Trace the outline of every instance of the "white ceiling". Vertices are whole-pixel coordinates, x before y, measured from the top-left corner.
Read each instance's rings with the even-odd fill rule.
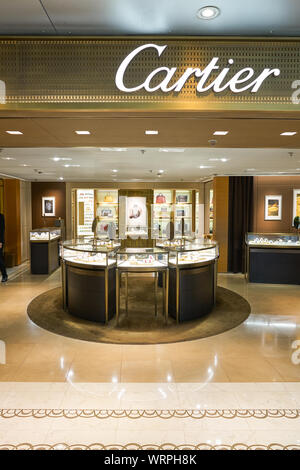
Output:
[[[245,149],[189,148],[179,153],[174,151],[162,152],[155,148],[142,149],[134,148],[129,148],[125,151],[104,151],[98,148],[82,147],[78,148],[4,148],[0,153],[0,175],[13,176],[32,181],[59,181],[60,176],[66,181],[125,181],[199,181],[214,175],[244,175],[267,174],[287,174],[300,175],[300,150],[272,149]],[[72,159],[54,161],[55,157]],[[226,162],[210,160],[226,158]],[[165,171],[159,178],[157,174],[161,170]],[[81,165],[76,167],[63,165]],[[293,152],[292,157],[288,152]],[[113,170],[118,170],[114,174]]]
[[[0,34],[33,35],[207,35],[246,35],[269,36],[298,36],[300,32],[300,0],[181,0],[0,0]],[[212,5],[220,8],[221,14],[213,20],[199,20],[195,14],[202,6]]]

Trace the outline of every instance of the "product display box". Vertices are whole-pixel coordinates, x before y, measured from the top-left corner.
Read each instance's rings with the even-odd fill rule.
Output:
[[[30,231],[30,250],[31,272],[33,274],[49,274],[59,267],[59,243],[61,236],[61,227],[50,227],[48,228],[41,228]]]
[[[280,284],[300,284],[300,239],[298,233],[275,234],[277,233],[247,233],[245,241],[246,245],[246,274],[249,282]]]

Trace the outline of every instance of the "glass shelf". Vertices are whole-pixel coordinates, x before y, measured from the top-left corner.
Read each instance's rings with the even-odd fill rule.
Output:
[[[117,266],[124,269],[131,268],[140,268],[151,269],[168,268],[168,252],[160,248],[154,247],[156,248],[129,248],[118,250],[117,255]]]
[[[285,234],[269,233],[246,233],[246,244],[250,247],[295,247],[300,248],[300,236],[297,234],[289,233]]]
[[[50,241],[61,238],[61,228],[55,227],[49,227],[47,228],[36,229],[31,231],[30,232],[30,241],[37,242],[46,241]]]

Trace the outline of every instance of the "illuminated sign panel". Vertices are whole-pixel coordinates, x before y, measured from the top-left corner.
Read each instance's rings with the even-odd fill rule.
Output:
[[[115,81],[118,89],[124,92],[131,93],[143,89],[150,93],[160,90],[165,93],[173,91],[177,93],[181,91],[187,81],[193,76],[199,80],[195,88],[199,94],[210,90],[215,93],[219,93],[228,89],[233,93],[241,93],[249,89],[252,93],[256,93],[261,86],[264,80],[271,76],[277,77],[280,73],[279,68],[270,69],[265,67],[262,72],[252,80],[255,75],[254,69],[250,67],[246,67],[236,72],[232,78],[226,80],[230,67],[235,61],[231,58],[228,59],[228,67],[220,69],[218,57],[214,57],[203,69],[188,67],[181,76],[175,83],[171,83],[177,70],[177,67],[167,67],[163,66],[155,69],[149,74],[143,83],[137,86],[129,88],[124,85],[124,75],[133,60],[143,51],[150,48],[155,49],[160,57],[168,45],[160,46],[153,44],[147,44],[138,47],[129,54],[122,62],[117,72]],[[165,78],[157,85],[151,87],[151,81],[159,74],[164,74]],[[212,71],[218,71],[217,77],[210,81]]]
[[[15,110],[97,110],[165,110],[215,110],[296,111],[296,100],[292,101],[292,95],[298,97],[299,93],[297,84],[300,79],[299,42],[295,40],[242,40],[157,38],[152,40],[131,38],[0,38],[0,111]]]

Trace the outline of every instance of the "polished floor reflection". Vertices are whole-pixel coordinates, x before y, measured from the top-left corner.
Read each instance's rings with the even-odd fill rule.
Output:
[[[299,444],[300,374],[300,327],[299,286],[279,286],[247,284],[241,275],[219,275],[219,285],[235,291],[245,297],[251,304],[252,312],[245,323],[232,330],[217,336],[189,342],[159,345],[112,345],[86,342],[63,337],[45,331],[33,324],[26,315],[26,307],[35,296],[60,284],[60,270],[49,276],[31,276],[28,271],[17,273],[7,284],[0,287],[0,445],[8,444],[15,445],[25,442],[54,445],[61,443],[89,445],[95,443],[124,445],[133,442],[141,444],[149,443],[160,445],[166,442],[176,445],[206,443],[213,446],[238,443],[268,445],[275,442],[281,445]],[[100,419],[101,410],[157,410],[151,418],[140,415],[138,419],[128,414]],[[48,410],[42,418],[35,415],[37,409]],[[165,418],[159,414],[159,410],[176,413]],[[82,416],[80,410],[90,410],[90,417]],[[263,418],[253,415],[251,409],[264,414]],[[224,409],[233,414],[230,419],[223,414]],[[77,415],[74,420],[68,414],[71,409]],[[51,415],[50,411],[57,410],[58,416]],[[198,413],[206,412],[200,419]]]
[[[300,348],[296,341],[300,339],[300,327],[299,286],[284,286],[247,284],[241,275],[219,275],[219,285],[235,291],[245,297],[251,303],[252,313],[245,323],[234,329],[220,335],[195,341],[172,344],[136,346],[99,344],[86,342],[63,337],[50,333],[34,325],[26,316],[26,308],[31,299],[42,292],[60,284],[60,270],[49,276],[32,276],[27,272],[20,275],[6,284],[0,286],[0,339],[6,343],[6,361],[0,368],[0,381],[48,381],[62,382],[71,377],[73,382],[248,382],[276,382],[300,380],[300,366],[295,359],[295,349]]]

